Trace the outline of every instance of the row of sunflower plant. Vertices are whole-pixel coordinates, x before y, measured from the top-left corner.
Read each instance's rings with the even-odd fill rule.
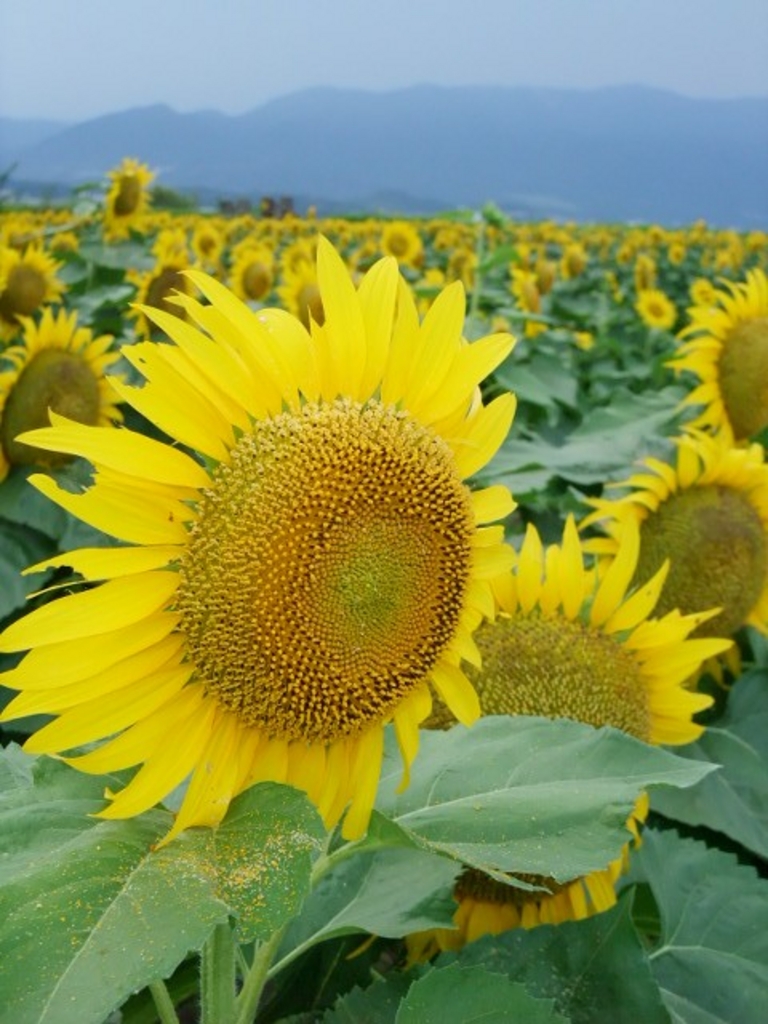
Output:
[[[0,212],[0,707],[0,1024],[374,1022],[757,1022],[768,980],[768,474],[762,444],[768,420],[768,296],[766,234],[709,228],[513,222],[493,206],[421,220],[167,213],[151,206],[152,171],[126,159],[100,192],[83,190],[69,207]]]

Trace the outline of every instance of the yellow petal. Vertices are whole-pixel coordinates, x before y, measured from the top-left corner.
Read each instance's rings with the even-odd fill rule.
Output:
[[[0,637],[0,651],[6,652],[17,651],[73,639],[91,637],[142,621],[165,606],[178,588],[178,574],[171,572],[156,571],[109,581],[91,590],[67,596],[44,605],[11,624]]]
[[[33,474],[27,480],[48,498],[82,521],[109,535],[133,544],[160,545],[179,545],[187,543],[188,535],[184,523],[189,511],[178,501],[146,492],[133,492],[99,483],[83,493],[75,494],[62,488],[51,478],[41,474]]]
[[[130,726],[163,705],[183,688],[193,671],[192,665],[180,665],[164,670],[158,670],[141,680],[135,681],[118,691],[110,693],[107,699],[99,695],[64,712],[57,718],[32,735],[25,744],[25,749],[33,753],[52,753],[68,750],[121,731]]]
[[[633,577],[637,564],[640,546],[639,531],[628,522],[627,526],[621,537],[621,543],[616,555],[603,576],[594,599],[590,613],[590,622],[593,627],[601,627],[619,606]]]
[[[494,522],[507,517],[517,506],[508,488],[501,484],[497,484],[477,491],[472,492],[471,498],[476,524]]]
[[[238,771],[238,758],[233,754],[238,748],[242,729],[235,715],[218,708],[218,713],[211,727],[211,736],[204,753],[195,766],[190,783],[173,826],[163,840],[163,845],[169,842],[177,835],[190,826],[217,826],[224,817],[235,794]]]
[[[139,625],[133,624],[124,628],[94,636],[85,641],[81,637],[32,649],[14,669],[0,675],[0,683],[13,689],[36,690],[48,690],[86,679],[117,664],[120,660],[163,641],[178,625],[179,617],[176,613],[162,612],[149,617]]]
[[[28,432],[18,436],[39,448],[83,457],[95,464],[105,465],[127,474],[162,483],[194,488],[203,488],[210,485],[210,477],[203,467],[179,449],[127,429],[83,425],[66,419],[50,410],[51,427]]]
[[[367,341],[367,357],[360,389],[360,401],[366,401],[376,390],[382,381],[388,359],[393,330],[395,306],[398,284],[397,262],[390,256],[376,262],[365,275],[358,289],[359,301],[363,316]]]
[[[367,349],[366,328],[360,301],[344,262],[329,241],[321,236],[318,241],[317,256],[318,283],[322,299],[324,314],[324,332],[327,336],[329,345],[328,351],[333,368],[336,392],[357,400],[362,399],[362,383],[367,361]]]
[[[468,419],[461,433],[452,443],[458,472],[464,478],[471,476],[490,461],[508,435],[514,417],[516,406],[516,398],[510,394],[503,394],[494,399],[488,406],[484,406]]]
[[[355,780],[351,802],[342,826],[342,838],[349,840],[360,839],[367,830],[374,803],[380,777],[383,754],[384,733],[381,726],[377,725],[357,738],[351,766],[351,778]]]
[[[636,590],[610,617],[605,623],[603,628],[606,633],[611,633],[634,629],[641,622],[648,618],[655,607],[658,601],[669,571],[669,561],[666,561],[660,570],[645,584]]]
[[[474,723],[480,715],[481,711],[479,698],[473,686],[459,667],[441,660],[434,667],[430,675],[431,680],[443,701],[461,724],[468,726]]]
[[[208,700],[202,704],[198,712],[185,720],[185,728],[174,736],[174,742],[162,744],[143,765],[128,785],[114,797],[113,802],[96,816],[103,818],[114,819],[133,817],[144,812],[159,802],[186,778],[206,753],[217,707],[214,701]],[[182,690],[177,699],[184,694]]]
[[[169,736],[185,735],[187,722],[198,718],[206,699],[202,685],[189,684],[171,700],[117,736],[85,754],[62,759],[78,770],[93,774],[104,774],[136,765],[148,759],[161,747],[173,746],[167,742]]]
[[[430,715],[432,708],[432,699],[428,687],[421,685],[401,703],[396,712],[393,719],[395,732],[403,763],[403,776],[397,791],[401,792],[408,787],[410,780],[410,769],[418,751],[420,724]]]
[[[38,572],[51,568],[68,567],[89,580],[104,580],[166,567],[171,562],[178,558],[182,549],[177,546],[158,546],[154,547],[86,548],[61,554],[23,570],[22,575]]]

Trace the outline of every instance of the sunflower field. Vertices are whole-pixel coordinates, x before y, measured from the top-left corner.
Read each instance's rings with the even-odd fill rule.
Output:
[[[462,1024],[466,1022],[748,1024],[764,1020],[768,978],[768,388],[768,235],[712,228],[513,221],[494,206],[421,219],[297,216],[288,204],[207,212],[165,209],[150,167],[127,158],[99,189],[80,189],[69,205],[0,209],[0,1024]]]

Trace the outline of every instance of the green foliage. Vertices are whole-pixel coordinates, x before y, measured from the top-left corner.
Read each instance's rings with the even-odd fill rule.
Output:
[[[603,867],[618,856],[629,836],[624,826],[639,795],[651,784],[691,785],[712,767],[696,765],[609,728],[599,730],[573,721],[489,715],[468,729],[458,726],[448,731],[423,734],[417,772],[405,792],[398,792],[401,770],[394,755],[384,762],[378,805],[420,847],[483,870],[542,874],[563,882]]]
[[[733,686],[723,715],[709,726],[699,741],[677,751],[681,755],[702,762],[720,766],[720,770],[707,776],[688,790],[663,790],[654,795],[653,807],[672,819],[694,826],[705,826],[720,832],[762,857],[768,859],[768,668],[757,668],[743,675]]]
[[[538,999],[529,995],[523,987],[508,980],[504,975],[492,973],[480,966],[464,967],[455,964],[444,968],[434,969],[413,984],[400,1005],[395,1018],[395,1024],[494,1024],[516,1024],[523,1019],[530,1024],[566,1024],[567,1019],[555,1011],[551,1001]]]
[[[576,1024],[665,1024],[669,1020],[640,938],[633,923],[630,900],[624,898],[614,909],[584,921],[563,923],[557,926],[544,925],[530,930],[518,929],[496,936],[487,936],[469,945],[459,954],[442,954],[437,964],[457,961],[464,965],[483,965],[490,970],[503,973],[522,984],[532,994],[553,999],[558,1010]]]
[[[129,821],[100,821],[92,817],[103,805],[104,785],[117,786],[122,780],[89,777],[47,758],[33,762],[11,746],[1,760],[4,789],[0,799],[0,983],[2,1024],[98,1024],[136,989],[169,975],[191,950],[200,949],[216,924],[225,923],[234,915],[243,939],[268,935],[297,913],[309,885],[311,858],[323,832],[315,811],[301,793],[272,783],[254,787],[234,802],[226,822],[217,831],[193,829],[169,846],[154,848],[173,822],[169,812],[158,810]]]
[[[751,869],[740,865],[734,856],[706,847],[704,843],[679,837],[674,833],[647,831],[637,861],[638,876],[646,880],[658,905],[662,932],[648,959],[674,1024],[760,1024],[765,1018],[765,994],[768,989],[768,882]]]

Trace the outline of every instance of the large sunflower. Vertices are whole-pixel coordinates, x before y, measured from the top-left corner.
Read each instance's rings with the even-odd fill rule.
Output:
[[[156,175],[147,166],[132,158],[125,158],[119,166],[107,173],[111,183],[106,197],[104,213],[104,238],[113,241],[127,238],[131,229],[139,226],[149,204],[148,188]]]
[[[120,399],[104,375],[120,356],[112,348],[112,336],[104,335],[94,338],[90,329],[77,325],[77,315],[60,310],[56,315],[47,307],[38,325],[30,318],[21,318],[22,340],[3,352],[3,360],[9,368],[0,373],[0,480],[5,478],[11,465],[52,465],[61,460],[48,451],[15,440],[21,432],[49,424],[49,410],[81,423],[106,426],[123,418],[116,404]]]
[[[756,443],[745,448],[732,448],[724,435],[710,436],[694,430],[676,440],[677,458],[674,466],[655,458],[645,459],[643,471],[614,486],[626,491],[619,498],[590,500],[594,510],[584,521],[584,527],[598,521],[608,536],[590,541],[591,550],[613,554],[628,517],[640,527],[641,547],[636,578],[645,580],[669,558],[671,567],[656,610],[662,613],[678,608],[685,614],[718,607],[721,611],[698,628],[699,635],[730,636],[746,623],[768,633],[768,472],[762,447]]]
[[[65,287],[55,276],[60,266],[39,244],[31,244],[21,252],[13,248],[0,248],[0,339],[13,337],[19,332],[21,325],[20,318],[31,315],[47,304],[59,300]]]
[[[34,752],[72,752],[72,765],[100,773],[141,764],[137,774],[101,813],[108,818],[130,817],[152,806],[191,773],[191,780],[170,836],[191,825],[219,823],[232,797],[257,780],[286,781],[306,790],[330,826],[346,811],[344,834],[355,838],[366,830],[379,776],[385,723],[393,722],[407,772],[418,748],[419,725],[431,711],[430,684],[460,720],[469,724],[479,713],[477,696],[459,664],[475,651],[470,632],[494,607],[489,579],[512,564],[500,527],[482,526],[507,515],[514,503],[503,486],[471,492],[464,481],[489,460],[507,434],[514,412],[514,396],[504,394],[485,407],[478,399],[478,383],[509,353],[514,339],[496,334],[468,345],[462,338],[465,296],[460,283],[447,288],[420,325],[412,296],[390,258],[375,264],[356,290],[337,252],[323,240],[318,249],[318,278],[326,320],[308,333],[297,319],[280,310],[251,311],[218,282],[197,271],[188,274],[212,304],[180,297],[194,327],[156,308],[144,311],[176,344],[139,343],[122,353],[148,380],[141,389],[114,383],[121,396],[173,439],[169,445],[126,430],[108,432],[54,418],[54,426],[24,438],[42,447],[83,456],[95,465],[94,485],[80,496],[63,491],[47,476],[32,477],[42,493],[129,546],[72,552],[44,564],[69,566],[100,587],[57,599],[11,625],[0,639],[0,651],[32,650],[1,682],[21,692],[3,713],[4,720],[39,711],[60,716],[28,739]],[[82,755],[73,749],[100,739],[106,742]],[[200,453],[200,462],[177,447],[178,442]]]
[[[690,691],[682,684],[705,660],[730,646],[724,639],[690,639],[690,634],[707,615],[682,616],[674,611],[659,619],[651,618],[667,573],[666,565],[641,586],[631,591],[640,549],[638,529],[632,523],[625,529],[610,568],[600,577],[585,569],[582,548],[573,520],[569,517],[561,544],[544,549],[536,529],[529,525],[513,571],[493,582],[501,613],[494,622],[483,623],[475,635],[480,667],[468,671],[478,693],[483,714],[523,714],[572,719],[599,727],[613,726],[650,743],[684,744],[695,740],[703,730],[692,717],[711,703],[711,697]],[[465,870],[455,885],[456,928],[435,930],[408,937],[410,959],[426,959],[441,949],[456,949],[484,934],[495,934],[508,929],[583,918],[611,907],[616,901],[614,884],[628,860],[629,844],[618,859],[604,869],[562,885],[540,875],[521,876],[533,889],[509,886],[474,869]],[[647,811],[647,797],[640,798],[627,824],[634,836]],[[427,725],[442,729],[454,723],[449,709],[439,705]]]
[[[768,425],[768,279],[762,270],[755,269],[747,273],[746,281],[736,284],[729,283],[689,311],[690,323],[679,333],[683,343],[678,354],[670,364],[678,371],[689,370],[702,382],[684,399],[684,405],[705,406],[691,425],[727,432],[729,439],[741,442],[757,434]]]

